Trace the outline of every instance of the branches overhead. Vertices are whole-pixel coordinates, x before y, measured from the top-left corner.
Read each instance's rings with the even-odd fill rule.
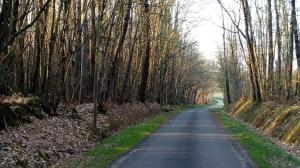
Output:
[[[230,87],[236,87],[240,85],[244,86],[246,92],[242,94],[250,97],[259,102],[262,100],[274,100],[298,102],[300,100],[299,83],[299,64],[297,67],[293,68],[296,62],[294,58],[296,54],[297,61],[300,51],[298,25],[296,17],[296,10],[295,1],[293,0],[289,2],[280,0],[273,1],[269,0],[264,2],[243,0],[239,0],[244,17],[244,31],[240,30],[238,25],[232,16],[232,13],[239,13],[240,11],[229,12],[222,3],[221,0],[218,0],[219,4],[229,17],[235,29],[222,28],[227,31],[225,50],[219,53],[221,59],[220,64],[222,68],[229,68],[226,64],[232,64],[232,60],[228,59],[234,55],[237,58],[244,58],[243,62],[239,63],[242,68],[243,64],[245,61],[247,68],[242,69],[242,73],[240,75],[244,77],[243,81],[235,83],[230,83]],[[233,53],[230,46],[236,46],[238,54]],[[229,76],[234,76],[237,74],[230,71],[236,71],[236,68],[229,71]],[[239,43],[233,43],[231,35],[238,39]],[[250,10],[251,3],[254,3],[255,10]],[[244,41],[240,38],[239,33],[246,39]],[[273,18],[273,14],[275,14],[276,19],[274,23]],[[252,15],[252,11],[256,11],[256,13]],[[234,30],[238,28],[238,33]],[[233,94],[231,90],[228,94]],[[275,33],[276,38],[272,37]],[[222,84],[224,88],[227,85]],[[289,4],[291,10],[288,9]],[[243,76],[244,72],[247,76]],[[246,44],[247,49],[244,48]]]
[[[35,17],[33,18],[31,22],[16,32],[9,34],[5,34],[10,37],[9,38],[9,39],[4,40],[0,40],[0,58],[1,58],[3,51],[7,49],[6,48],[12,44],[17,37],[30,28],[34,25],[43,13],[48,7],[51,0],[47,0],[37,13]],[[25,11],[23,16],[19,18],[21,18],[25,17],[26,13],[28,14],[33,11],[26,12],[28,11]],[[3,17],[4,13],[5,12],[1,12],[0,17]],[[16,23],[19,19],[15,21]],[[11,19],[15,19],[17,18],[13,18]],[[15,1],[17,2],[19,0]],[[3,7],[5,7],[4,4]],[[5,18],[8,19],[10,18]]]
[[[218,2],[222,8],[226,13],[230,19],[233,24],[243,37],[246,38],[246,36],[244,32],[240,29],[239,24],[240,23],[236,23],[235,19],[233,17],[227,9],[223,4],[221,0],[218,0]],[[224,26],[221,28],[226,28]]]

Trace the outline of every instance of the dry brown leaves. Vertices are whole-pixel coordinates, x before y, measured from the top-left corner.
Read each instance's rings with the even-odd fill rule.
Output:
[[[10,128],[6,131],[4,130],[0,131],[0,167],[48,167],[56,163],[74,156],[92,147],[96,144],[96,140],[91,135],[91,126],[93,114],[93,104],[85,104],[75,107],[79,115],[79,120],[61,116],[51,117],[46,119],[40,120],[34,118],[32,123],[23,125],[16,128]],[[129,104],[119,105],[109,104],[107,105],[109,112],[108,116],[98,115],[97,120],[97,126],[103,130],[116,131],[124,127],[131,125],[148,117],[160,111],[160,106],[157,104],[152,104]]]

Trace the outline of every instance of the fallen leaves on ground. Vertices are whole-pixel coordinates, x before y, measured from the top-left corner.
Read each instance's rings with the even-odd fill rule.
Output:
[[[73,114],[72,110],[68,112],[62,113],[58,116],[54,116],[41,120],[34,118],[32,119],[32,123],[24,124],[19,127],[11,127],[7,130],[0,131],[0,167],[48,167],[54,164],[75,156],[89,149],[95,145],[98,139],[92,136],[91,125],[93,118],[93,104],[84,104],[75,107],[79,115],[74,118],[69,116]],[[97,125],[100,129],[110,133],[133,124],[157,113],[160,111],[160,107],[157,103],[140,104],[124,104],[123,105],[107,104],[108,110],[108,115],[97,114]],[[63,111],[67,111],[67,108],[62,107]]]

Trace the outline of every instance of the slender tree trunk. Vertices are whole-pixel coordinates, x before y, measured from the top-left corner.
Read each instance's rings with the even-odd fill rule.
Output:
[[[12,30],[15,29],[13,24],[11,23],[15,20],[13,12],[19,11],[15,9],[17,9],[18,8],[13,8],[14,3],[10,0],[3,0],[2,5],[2,9],[0,15],[0,58],[6,56],[7,56],[1,63],[0,61],[0,94],[8,94],[10,91],[9,87],[11,87],[13,79],[12,78],[11,74],[12,70],[11,68],[13,64],[13,58],[9,55],[7,57],[8,52],[6,45],[12,35]],[[17,3],[19,1],[18,0],[15,2]]]
[[[296,90],[295,94],[298,100],[299,98],[300,100],[300,45],[298,27],[296,15],[296,11],[295,2],[297,0],[291,0],[292,14],[291,14],[293,34],[294,34],[295,47],[297,63],[296,81]]]
[[[247,45],[248,46],[249,58],[252,69],[253,78],[255,86],[255,90],[252,91],[256,94],[256,96],[252,98],[257,102],[261,102],[262,101],[261,94],[260,86],[258,78],[258,74],[256,61],[254,49],[253,31],[252,27],[251,18],[251,12],[249,8],[248,1],[246,0],[241,0],[243,8],[244,17],[245,23],[245,30]]]
[[[89,32],[88,15],[86,12],[84,15],[82,26],[82,37],[83,41],[81,51],[81,64],[80,79],[79,98],[79,102],[81,103],[83,102],[85,97],[87,94],[87,88],[88,88],[87,84],[88,80],[88,75],[87,77],[89,67],[88,66],[88,60],[90,49]],[[83,8],[85,10],[87,10],[87,1],[84,1]]]
[[[107,24],[108,32],[108,36],[106,41],[105,42],[105,46],[102,55],[102,63],[100,73],[102,73],[101,77],[101,81],[99,86],[100,90],[100,99],[103,100],[104,100],[107,95],[106,93],[108,92],[102,90],[107,90],[107,83],[105,83],[105,78],[106,80],[107,75],[109,75],[107,71],[105,69],[108,62],[107,54],[109,50],[109,46],[111,38],[113,32],[113,28],[115,23],[115,16],[118,4],[120,1],[121,0],[117,0],[115,3],[113,8],[111,12],[111,16],[109,22],[108,26]],[[103,6],[105,6],[105,3],[103,3]]]
[[[289,100],[291,99],[291,88],[292,76],[292,72],[294,49],[294,32],[293,28],[294,24],[293,14],[291,14],[290,24],[289,45],[289,51],[288,55],[286,59],[286,87],[287,91],[286,95],[286,99]],[[292,4],[294,0],[291,1],[292,6],[294,5]]]
[[[136,43],[138,39],[138,32],[135,32],[133,39],[131,36],[133,31],[133,24],[130,29],[130,41],[129,48],[130,46],[129,53],[128,58],[129,56],[129,58],[127,63],[125,75],[122,87],[122,95],[123,101],[127,101],[128,97],[129,97],[128,92],[128,86],[130,79],[130,75],[132,67],[133,58],[136,45]],[[136,26],[136,29],[138,29],[140,24],[140,20],[138,20],[138,22]]]
[[[110,95],[110,94],[113,90],[115,94],[116,92],[116,84],[118,76],[117,69],[119,65],[119,56],[121,53],[125,40],[127,34],[130,17],[131,10],[132,6],[132,0],[128,0],[126,13],[124,17],[122,29],[122,33],[120,38],[118,41],[117,47],[113,54],[114,55],[114,59],[112,65],[109,75],[109,77],[107,85],[107,94]]]
[[[269,0],[267,1],[268,9],[268,38],[269,36],[268,51],[269,60],[268,69],[268,87],[267,91],[268,95],[272,97],[273,93],[274,77],[274,60],[273,43],[273,36],[272,19],[272,5],[271,0]]]
[[[146,99],[146,91],[148,79],[150,62],[151,42],[150,35],[151,31],[150,18],[150,7],[148,3],[148,0],[145,0],[144,3],[144,11],[146,19],[145,33],[145,37],[144,39],[146,42],[145,57],[143,63],[142,71],[141,75],[141,79],[139,91],[139,101],[144,103]]]
[[[75,95],[75,98],[79,98],[79,99],[76,100],[81,100],[80,95],[82,93],[80,93],[82,81],[81,70],[81,53],[82,41],[81,37],[82,33],[81,18],[81,0],[75,0],[74,5],[75,3],[76,9],[75,14],[76,18],[75,27],[76,31],[76,35],[75,54],[75,77],[73,87]]]
[[[177,83],[176,74],[176,69],[177,57],[176,53],[172,52],[172,57],[171,74],[171,86],[170,84],[171,88],[170,87],[171,95],[170,102],[171,104],[175,104],[177,103],[176,96],[177,89],[176,87]],[[176,8],[175,19],[174,28],[174,32],[176,32],[178,31],[179,21],[179,1]]]
[[[89,73],[89,79],[88,94],[93,93],[94,87],[94,83],[95,69],[95,65],[96,59],[95,61],[96,56],[96,52],[97,50],[96,46],[97,41],[96,24],[96,5],[95,1],[92,1],[91,4],[91,47],[90,62]]]
[[[35,58],[33,74],[32,78],[31,93],[39,93],[40,91],[40,87],[39,89],[40,83],[40,77],[41,73],[40,72],[41,64],[41,60],[42,50],[41,52],[42,46],[42,39],[41,41],[42,36],[41,34],[42,30],[41,28],[43,27],[40,18],[39,21],[37,21],[35,29],[35,40],[34,38],[35,46],[35,50],[36,48],[35,54]]]
[[[52,82],[53,76],[53,57],[55,52],[55,48],[57,43],[57,38],[59,26],[59,20],[60,20],[63,7],[63,2],[60,2],[60,3],[57,16],[56,18],[56,1],[54,0],[52,6],[52,18],[53,20],[51,24],[50,37],[48,58],[47,75],[47,81],[46,79],[47,85],[47,92],[51,92],[53,84],[53,80]]]
[[[24,33],[23,33],[19,36],[21,37],[18,42],[17,44],[16,55],[16,78],[17,88],[16,86],[17,91],[21,93],[25,93],[25,86],[24,88],[25,82],[25,78],[24,61],[24,57],[23,59],[24,51],[26,50],[24,37],[25,39]],[[20,30],[22,26],[21,24],[17,24],[19,3],[21,3],[17,0],[15,2],[14,8],[15,6],[14,13],[14,17],[15,23],[14,21],[13,27],[15,27],[13,34],[17,32],[17,26]],[[26,10],[22,9],[21,8],[21,12],[23,12]],[[21,22],[23,23],[23,19]]]
[[[223,11],[222,10],[222,15],[223,31],[223,51],[225,71],[225,81],[226,95],[226,99],[228,104],[231,104],[232,103],[230,90],[229,81],[228,69],[227,64],[229,63],[227,63],[226,46],[226,38],[225,23]]]
[[[280,16],[279,11],[278,9],[280,5],[279,6],[278,0],[275,0],[275,4],[276,22],[276,30],[277,48],[277,53],[278,57],[277,64],[277,68],[276,72],[277,76],[277,83],[276,81],[277,89],[277,93],[280,97],[282,93],[282,81],[281,83],[282,77],[282,67],[281,63],[282,57],[282,34],[280,28]]]

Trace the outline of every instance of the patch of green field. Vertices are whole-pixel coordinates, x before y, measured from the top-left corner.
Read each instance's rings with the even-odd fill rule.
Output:
[[[214,93],[212,97],[213,97],[213,99],[223,100],[224,98],[224,97],[223,93],[217,92],[218,93]]]
[[[113,161],[129,150],[154,131],[167,121],[173,116],[183,109],[180,108],[172,112],[164,113],[160,114],[144,122],[142,122],[134,126],[124,129],[110,137],[102,141],[98,144],[93,149],[89,150],[79,157],[75,159],[69,161],[65,163],[62,167],[90,168],[105,168]]]
[[[249,155],[256,163],[259,167],[264,168],[300,168],[300,160],[287,153],[277,145],[273,143],[262,135],[252,130],[246,125],[242,122],[236,120],[231,117],[220,108],[213,108],[211,110],[217,118],[232,135],[237,138],[241,145],[247,150]]]

